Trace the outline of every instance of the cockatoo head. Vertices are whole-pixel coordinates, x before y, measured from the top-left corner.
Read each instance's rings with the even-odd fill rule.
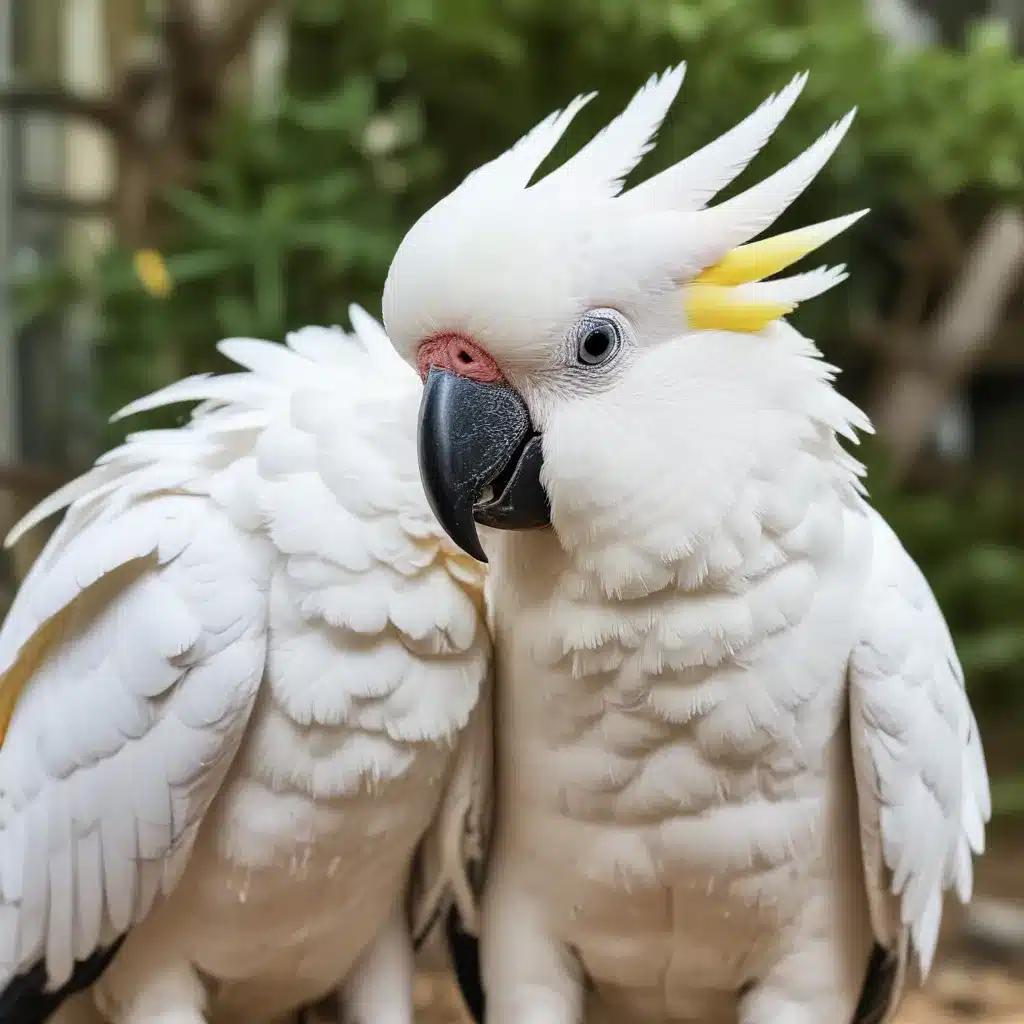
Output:
[[[842,267],[773,277],[853,223],[860,213],[752,243],[810,183],[840,143],[853,112],[781,170],[730,200],[708,208],[707,202],[740,173],[771,136],[800,93],[807,76],[799,76],[729,132],[679,163],[624,193],[621,182],[645,154],[683,79],[682,65],[650,80],[618,117],[561,166],[531,185],[531,178],[589,96],[546,118],[507,152],[477,170],[412,226],[392,260],[384,292],[384,320],[393,343],[425,378],[420,424],[420,468],[433,509],[454,540],[483,561],[476,523],[509,530],[552,526],[567,549],[632,542],[653,553],[699,535],[727,513],[742,486],[768,459],[787,459],[803,437],[844,428],[857,413],[830,388],[830,372],[814,347],[781,319],[800,303],[842,280]]]

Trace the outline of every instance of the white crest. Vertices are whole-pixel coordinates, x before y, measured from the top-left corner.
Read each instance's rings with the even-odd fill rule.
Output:
[[[579,96],[562,111],[550,115],[501,156],[479,168],[413,226],[395,255],[384,291],[384,316],[393,341],[408,359],[412,348],[434,329],[463,329],[485,336],[495,322],[502,323],[502,342],[522,357],[584,303],[678,282],[690,328],[755,332],[844,278],[839,268],[766,281],[852,224],[861,213],[749,245],[745,244],[772,225],[817,176],[840,143],[855,116],[852,110],[786,166],[728,201],[709,207],[707,203],[742,172],[774,133],[803,90],[808,75],[800,74],[730,131],[656,176],[622,193],[623,180],[652,148],[656,134],[682,84],[685,68],[682,64],[650,79],[617,117],[563,164],[532,184],[531,180],[571,122],[593,95]]]

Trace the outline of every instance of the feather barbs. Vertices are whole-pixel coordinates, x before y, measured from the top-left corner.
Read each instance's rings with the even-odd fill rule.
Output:
[[[721,330],[756,334],[774,320],[792,313],[802,301],[820,294],[844,278],[841,268],[769,281],[764,280],[788,268],[841,233],[867,213],[866,209],[855,213],[773,236],[734,248],[721,259],[704,270],[684,288],[684,308],[689,326],[696,330]]]

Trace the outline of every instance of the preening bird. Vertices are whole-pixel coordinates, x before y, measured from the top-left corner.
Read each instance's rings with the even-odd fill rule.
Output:
[[[621,114],[565,163],[533,183],[535,171],[589,97],[578,98],[470,177],[413,225],[392,261],[384,294],[384,321],[394,345],[426,377],[420,431],[421,473],[437,517],[466,552],[489,562],[488,590],[495,648],[496,800],[483,899],[481,948],[488,1024],[648,1024],[655,1021],[762,1024],[868,1024],[888,1017],[913,963],[925,975],[934,955],[945,890],[967,901],[991,806],[982,748],[949,632],[925,579],[885,522],[868,504],[859,463],[839,443],[871,428],[867,418],[832,386],[835,371],[786,319],[796,306],[841,282],[842,267],[779,275],[858,219],[858,213],[754,242],[813,180],[843,139],[851,113],[775,174],[724,202],[709,205],[766,144],[805,84],[801,75],[730,131],[674,166],[623,192],[623,180],[646,153],[683,80],[682,65],[648,82]]]
[[[287,346],[238,338],[220,346],[243,372],[186,379],[128,407],[124,415],[179,402],[201,403],[181,429],[139,432],[33,511],[10,540],[62,508],[67,514],[25,580],[0,633],[0,1023],[39,1024],[64,1001],[56,1019],[133,1024],[268,1024],[341,985],[345,1019],[361,1024],[412,1024],[412,943],[453,901],[472,917],[469,866],[484,830],[490,762],[489,637],[483,613],[482,568],[450,541],[429,510],[417,470],[416,433],[421,383],[368,314],[352,307],[353,334],[311,327],[290,335]]]

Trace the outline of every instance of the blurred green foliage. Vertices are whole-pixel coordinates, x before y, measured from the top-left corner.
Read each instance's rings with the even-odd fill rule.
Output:
[[[689,64],[681,100],[661,134],[661,142],[640,175],[668,164],[728,128],[802,68],[813,72],[803,95],[753,172],[760,175],[788,160],[854,104],[861,110],[855,126],[819,181],[788,215],[787,222],[805,222],[866,206],[885,210],[921,195],[941,197],[979,186],[991,192],[1024,194],[1024,72],[998,27],[978,27],[965,53],[935,50],[904,56],[892,53],[867,24],[860,0],[504,0],[296,0],[283,92],[276,110],[258,117],[242,107],[230,110],[197,190],[166,197],[176,214],[162,246],[176,287],[167,300],[149,298],[133,272],[131,254],[115,249],[99,255],[84,280],[60,267],[20,289],[23,318],[85,294],[100,313],[97,403],[104,412],[171,375],[209,367],[214,337],[237,334],[277,337],[302,323],[341,322],[353,299],[376,311],[386,266],[402,234],[417,216],[472,169],[513,142],[524,130],[581,91],[601,90],[551,157],[555,162],[617,110],[648,75],[684,58]],[[845,330],[850,302],[874,308],[884,275],[870,255],[872,218],[829,247],[829,260],[849,259],[855,272],[848,286],[808,306],[801,325],[826,343]]]
[[[378,313],[380,290],[393,249],[413,220],[476,165],[496,155],[533,124],[580,92],[600,89],[551,158],[555,162],[620,108],[647,76],[685,58],[689,65],[681,98],[641,176],[672,162],[731,126],[801,69],[812,71],[803,96],[767,150],[736,187],[781,165],[855,104],[861,112],[845,142],[813,188],[794,205],[785,223],[804,223],[867,206],[886,212],[971,191],[993,200],[1024,195],[1024,73],[999,25],[977,25],[964,51],[895,52],[870,29],[861,0],[484,0],[296,0],[282,94],[271,112],[232,109],[196,191],[166,196],[175,214],[162,246],[175,287],[164,300],[147,296],[132,268],[132,254],[116,249],[99,255],[88,275],[80,281],[61,269],[23,285],[24,317],[86,295],[100,314],[95,403],[104,414],[173,376],[219,366],[212,342],[225,335],[280,336],[306,323],[344,323],[352,300]],[[1009,699],[1024,663],[1024,538],[1013,498],[999,491],[906,496],[884,491],[884,477],[872,490],[932,580],[953,625],[974,686],[990,685],[994,699]],[[829,247],[826,259],[851,263],[851,282],[802,310],[800,324],[832,355],[847,342],[851,308],[877,310],[889,271],[878,259],[878,218],[870,217]]]
[[[885,458],[876,441],[867,443],[868,487],[872,503],[884,514],[913,557],[926,572],[937,599],[956,633],[958,652],[971,689],[984,684],[986,700],[992,711],[1021,705],[1022,668],[1024,664],[1024,632],[1021,615],[1024,610],[1024,518],[1020,511],[1020,493],[1017,484],[994,476],[965,475],[938,490],[908,492],[891,486],[885,471]]]

